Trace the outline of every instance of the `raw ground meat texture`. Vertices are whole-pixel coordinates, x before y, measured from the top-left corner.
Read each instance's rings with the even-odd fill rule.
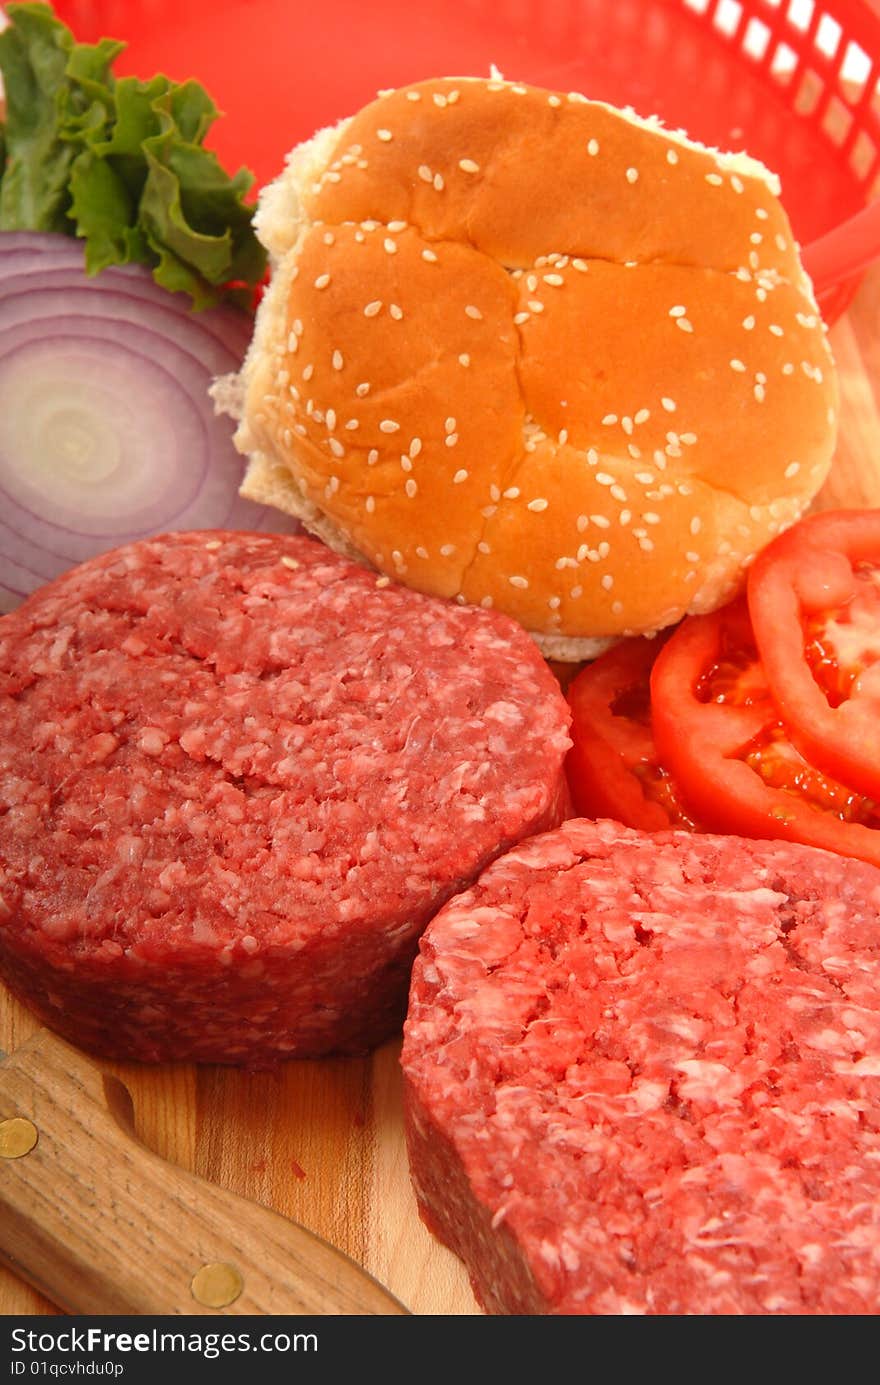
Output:
[[[648,836],[611,823],[574,820],[512,849],[440,912],[426,931],[414,971],[403,1053],[410,1168],[424,1220],[465,1261],[480,1303],[492,1314],[877,1314],[880,1301],[880,869],[805,846],[672,832]]]
[[[286,1057],[367,1050],[401,1026],[417,938],[433,912],[504,848],[560,821],[566,809],[563,769],[569,715],[557,685],[528,636],[508,619],[400,589],[306,537],[204,532],[141,541],[81,565],[0,620],[0,974],[46,1023],[76,1043],[103,1056],[265,1065]]]

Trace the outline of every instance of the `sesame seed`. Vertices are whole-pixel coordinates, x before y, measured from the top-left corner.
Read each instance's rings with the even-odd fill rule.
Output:
[[[439,172],[434,174],[433,179],[433,186],[436,191],[443,191],[445,184],[442,176]]]
[[[785,362],[782,367],[782,374],[787,376],[793,374],[795,369],[794,363],[789,362]]]
[[[588,463],[591,467],[597,465],[599,460],[599,452],[594,448],[589,448],[586,455]]]
[[[377,449],[370,449],[368,453],[367,460],[368,465],[371,466],[375,465],[379,459],[379,453]]]
[[[558,432],[558,444],[561,446],[567,445],[569,434],[567,429],[563,428]]]
[[[797,462],[792,462],[785,468],[784,475],[786,479],[792,479],[800,470],[800,464]]]
[[[359,397],[364,398],[369,392],[371,387],[369,382],[361,382],[356,387],[355,393]]]
[[[389,305],[389,313],[392,318],[393,319],[398,321],[403,319],[403,312],[399,305],[393,303]]]
[[[753,315],[749,315],[743,320],[742,325],[745,330],[754,330],[756,320]]]
[[[633,167],[629,167],[626,171],[626,176],[627,180],[630,184],[634,184],[638,180],[639,174],[637,169]]]
[[[664,410],[668,412],[675,412],[677,406],[674,400],[668,397],[663,397],[661,400],[661,404]]]
[[[480,171],[480,165],[470,158],[463,158],[459,160],[459,168],[463,171],[474,174]]]
[[[421,253],[422,258],[427,262],[432,263],[438,263],[438,257],[435,252],[429,249],[423,249]]]
[[[581,584],[577,584],[572,587],[569,594],[572,599],[579,599],[583,593],[583,588]]]
[[[409,449],[409,454],[414,458],[418,456],[422,449],[422,440],[418,437],[414,437],[411,441]]]
[[[445,437],[445,445],[450,448],[456,446],[458,439],[458,433],[454,432]]]
[[[335,457],[340,458],[345,456],[345,450],[341,443],[335,438],[332,437],[328,439],[329,448]]]
[[[392,141],[393,136],[391,131],[385,128],[381,128],[376,131],[377,136],[381,141],[386,142]]]
[[[625,416],[621,420],[621,426],[625,434],[632,436],[634,425],[632,418]]]
[[[746,366],[739,358],[732,358],[729,363],[732,370],[742,373],[746,371]]]
[[[787,248],[787,242],[785,238],[781,233],[777,233],[775,237],[775,243],[777,248],[780,252],[784,252]]]
[[[601,579],[601,585],[606,591],[611,589],[613,585],[613,576],[610,574],[604,574]]]
[[[696,535],[700,532],[702,525],[701,520],[699,516],[694,516],[691,520],[689,526],[689,530],[692,535]]]
[[[660,516],[654,512],[646,512],[642,514],[642,518],[647,524],[656,525],[660,523]]]
[[[600,147],[597,139],[591,138],[587,145],[587,152],[592,157],[598,155]]]
[[[376,579],[375,584],[376,588],[387,588],[391,583],[391,579],[387,576],[381,576]]]
[[[558,95],[551,93],[548,97],[548,105],[554,107],[558,107],[562,105],[561,99]]]
[[[408,498],[414,498],[418,491],[418,486],[415,480],[411,479],[408,479],[405,484],[405,492]]]
[[[779,324],[770,324],[768,329],[771,334],[778,337],[784,336],[784,330]]]
[[[383,243],[385,251],[389,254],[393,254],[397,252],[397,244],[392,238],[386,237]]]
[[[400,461],[401,468],[404,472],[408,473],[412,471],[412,466],[413,466],[411,458],[406,454],[401,454]]]
[[[752,232],[749,238],[751,244],[758,245],[762,243],[763,239],[763,235],[759,232]]]
[[[548,507],[549,502],[544,498],[536,498],[529,502],[528,503],[526,508],[530,511],[538,513],[545,511]]]
[[[769,214],[766,208],[758,206],[755,210],[755,214],[756,218],[765,221],[769,218]]]
[[[677,151],[669,148],[666,155],[667,160],[670,165],[677,165],[679,158]]]
[[[582,533],[588,527],[589,521],[586,515],[581,514],[577,517],[576,524],[577,532]]]
[[[687,318],[681,317],[675,319],[675,325],[681,330],[689,333],[693,333],[693,326]]]
[[[330,277],[329,273],[324,273],[317,277],[314,282],[314,287],[320,290],[326,288],[330,281]]]
[[[510,585],[518,589],[525,590],[529,587],[528,579],[523,576],[515,575],[508,578],[508,580]]]
[[[447,434],[455,431],[456,425],[456,419],[453,417],[448,417],[445,421],[444,430]]]
[[[528,301],[528,308],[535,313],[541,313],[544,309],[544,304],[539,300],[533,299]]]
[[[469,304],[465,306],[464,312],[467,316],[475,320],[482,320],[483,315],[476,306]]]
[[[393,433],[399,430],[400,424],[396,421],[389,419],[382,419],[379,424],[379,429],[386,433]]]
[[[460,484],[468,479],[468,471],[464,469],[459,469],[452,477],[453,484]]]
[[[322,176],[322,180],[334,183],[339,183],[341,180],[341,174],[337,171],[331,169],[324,172]]]
[[[763,384],[757,383],[754,388],[754,396],[757,402],[763,402],[765,398],[765,390]]]
[[[489,555],[491,552],[491,547],[484,539],[477,543],[477,551],[484,555]]]
[[[374,317],[382,311],[382,302],[381,298],[374,298],[372,303],[368,303],[364,310],[364,317]]]
[[[517,499],[520,495],[520,489],[517,487],[510,487],[502,492],[504,499]]]
[[[359,426],[359,420],[355,418],[348,419],[344,425],[347,431],[355,431]]]
[[[615,499],[622,503],[627,500],[627,496],[623,487],[618,484],[610,486],[610,495]]]
[[[314,366],[311,362],[302,370],[302,378],[305,382],[311,380],[314,370]]]
[[[433,173],[429,166],[423,164],[419,166],[417,172],[420,179],[427,183],[431,183],[433,179]]]
[[[634,422],[636,425],[640,425],[647,421],[650,417],[650,410],[643,408],[636,413],[634,417]]]
[[[685,316],[687,310],[685,306],[681,305],[675,305],[669,309],[668,314],[671,318],[680,318]]]
[[[705,175],[705,181],[713,186],[723,186],[723,178],[717,173],[711,172]]]
[[[422,98],[418,91],[409,91],[406,95],[408,100],[413,101],[418,101]]]
[[[630,457],[634,460],[638,460],[642,455],[641,449],[635,443],[629,443],[627,446],[627,450]]]
[[[456,551],[455,545],[447,543],[441,546],[439,550],[442,557],[451,557]]]
[[[458,360],[460,364],[464,367],[470,366],[470,355],[466,353],[463,353],[458,356]]]
[[[604,426],[613,426],[619,421],[617,415],[613,413],[604,415],[601,421]]]
[[[333,351],[332,360],[332,365],[335,370],[339,371],[343,369],[344,360],[341,352],[338,349]]]
[[[688,446],[694,445],[697,441],[697,434],[690,432],[680,434],[680,441],[684,444]]]
[[[736,174],[732,175],[730,180],[732,188],[736,193],[741,194],[744,192],[744,185],[741,179]]]
[[[520,311],[514,315],[513,321],[517,325],[522,325],[530,319],[531,314],[526,311]]]
[[[291,570],[295,570],[299,569],[300,565],[299,561],[287,555],[283,555],[280,560],[282,565]],[[220,547],[219,543],[207,545],[210,547]]]
[[[694,551],[687,551],[685,554],[685,560],[693,564],[700,562],[700,554]],[[721,545],[719,545],[720,550]]]
[[[328,430],[331,431],[335,430],[337,418],[335,410],[329,408],[326,412],[325,419]]]
[[[500,501],[501,493],[499,487],[493,484],[489,488],[490,499],[494,502]]]
[[[607,487],[615,484],[615,479],[612,475],[602,472],[596,474],[596,478],[597,483]]]
[[[552,286],[560,286],[564,285],[564,279],[562,275],[554,273],[544,275],[543,278],[544,282]]]
[[[447,98],[445,94],[437,92],[433,93],[433,100],[436,105],[441,108],[445,108],[447,104]]]

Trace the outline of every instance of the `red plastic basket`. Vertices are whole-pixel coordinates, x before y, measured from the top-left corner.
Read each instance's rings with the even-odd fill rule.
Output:
[[[352,112],[383,88],[438,74],[487,74],[493,62],[506,75],[632,107],[724,149],[747,149],[781,175],[784,201],[816,282],[828,321],[840,314],[855,288],[859,270],[880,252],[880,203],[854,223],[853,218],[880,194],[880,0],[500,0],[460,0],[452,6],[445,0],[324,0],[318,5],[285,0],[57,0],[56,10],[84,41],[106,32],[130,41],[118,69],[145,75],[161,69],[176,77],[196,76],[207,85],[226,114],[213,133],[214,146],[229,165],[248,164],[263,184],[279,170],[288,147]]]

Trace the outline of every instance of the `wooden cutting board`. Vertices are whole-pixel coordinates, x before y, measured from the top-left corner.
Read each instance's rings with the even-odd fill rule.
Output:
[[[387,1043],[370,1058],[289,1063],[276,1073],[254,1075],[220,1068],[109,1066],[128,1086],[134,1102],[137,1134],[154,1152],[223,1186],[299,1221],[359,1261],[416,1314],[474,1314],[479,1312],[460,1263],[430,1236],[419,1220],[409,1182],[402,1133],[398,1060],[399,1042]],[[842,383],[841,435],[832,473],[817,505],[880,506],[880,266],[865,279],[846,317],[832,328],[832,339]],[[0,1268],[0,1315],[49,1314],[58,1310],[12,1275]],[[37,1028],[35,1019],[0,988],[0,1048],[13,1051]]]

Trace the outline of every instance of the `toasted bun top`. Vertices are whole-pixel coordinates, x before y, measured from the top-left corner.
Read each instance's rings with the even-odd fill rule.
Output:
[[[297,513],[324,538],[410,586],[511,613],[556,657],[584,657],[623,633],[656,631],[691,611],[710,610],[732,595],[754,553],[803,512],[825,479],[835,442],[837,385],[824,330],[771,174],[749,158],[720,154],[609,106],[500,80],[446,79],[391,92],[289,156],[287,170],[262,198],[256,225],[275,262],[242,378],[244,400],[237,444],[252,457],[245,492]]]

